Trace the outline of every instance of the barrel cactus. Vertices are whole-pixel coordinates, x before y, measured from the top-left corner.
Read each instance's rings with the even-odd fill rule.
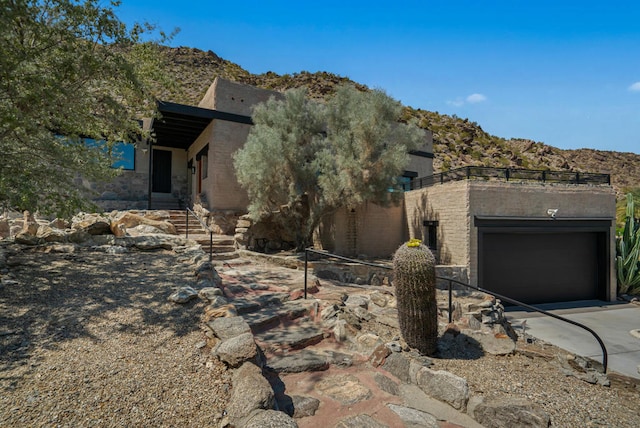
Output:
[[[435,279],[435,259],[430,250],[417,239],[413,239],[398,248],[393,257],[394,281],[396,292],[399,323],[402,336],[408,345],[427,355],[433,355],[436,351],[438,331],[436,290]]]

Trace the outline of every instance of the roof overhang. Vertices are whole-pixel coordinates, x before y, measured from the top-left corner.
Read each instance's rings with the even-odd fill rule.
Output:
[[[213,120],[222,120],[245,124],[253,124],[251,117],[193,106],[163,101],[157,101],[157,109],[161,118],[154,119],[152,123],[152,130],[155,136],[154,144],[160,146],[185,149],[188,149],[198,137]]]

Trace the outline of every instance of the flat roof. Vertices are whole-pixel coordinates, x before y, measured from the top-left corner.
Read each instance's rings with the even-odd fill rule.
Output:
[[[165,101],[157,101],[157,109],[161,116],[153,120],[151,127],[155,137],[154,145],[177,148],[187,149],[213,120],[222,120],[251,125],[253,124],[251,117],[247,116],[224,112],[216,110]]]

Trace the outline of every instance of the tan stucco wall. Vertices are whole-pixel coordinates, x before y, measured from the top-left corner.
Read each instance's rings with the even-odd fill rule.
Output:
[[[251,116],[253,108],[256,104],[267,101],[271,97],[283,97],[281,93],[267,90],[244,84],[233,82],[217,77],[207,91],[205,95],[198,105],[200,107],[218,110],[224,112],[248,116]]]
[[[413,171],[418,173],[418,177],[424,177],[433,175],[433,159],[414,155],[410,155],[410,159],[409,163],[405,169],[408,171]],[[425,137],[424,143],[417,151],[433,154],[433,132],[424,129]]]
[[[354,209],[354,212],[350,214],[348,208],[341,208],[332,216],[326,219],[321,228],[321,235],[318,244],[324,249],[339,254],[351,256],[362,256],[378,258],[390,258],[395,251],[406,239],[407,233],[404,218],[404,205],[401,203],[387,207],[372,203],[365,203]],[[355,225],[355,231],[351,228]]]
[[[615,192],[613,188],[606,186],[584,186],[553,184],[519,183],[467,181],[469,190],[469,215],[472,220],[476,216],[505,216],[539,218],[548,218],[547,209],[558,209],[556,218],[560,219],[581,218],[615,218]],[[470,248],[469,271],[472,284],[477,284],[478,276],[478,229],[472,225],[470,236]],[[610,289],[607,294],[610,300],[614,299],[616,287],[615,268],[615,221],[612,221],[610,232]]]

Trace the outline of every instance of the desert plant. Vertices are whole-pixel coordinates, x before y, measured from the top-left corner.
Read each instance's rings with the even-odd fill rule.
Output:
[[[617,253],[616,262],[618,285],[619,292],[635,294],[640,292],[640,225],[635,216],[635,212],[634,199],[632,194],[628,193],[626,197],[627,201],[626,212],[626,217],[622,234],[617,237]]]
[[[433,355],[436,350],[438,331],[435,277],[435,258],[429,249],[418,240],[413,239],[398,248],[393,257],[394,283],[396,290],[398,317],[402,336],[408,345],[417,349],[422,353],[428,355]]]

